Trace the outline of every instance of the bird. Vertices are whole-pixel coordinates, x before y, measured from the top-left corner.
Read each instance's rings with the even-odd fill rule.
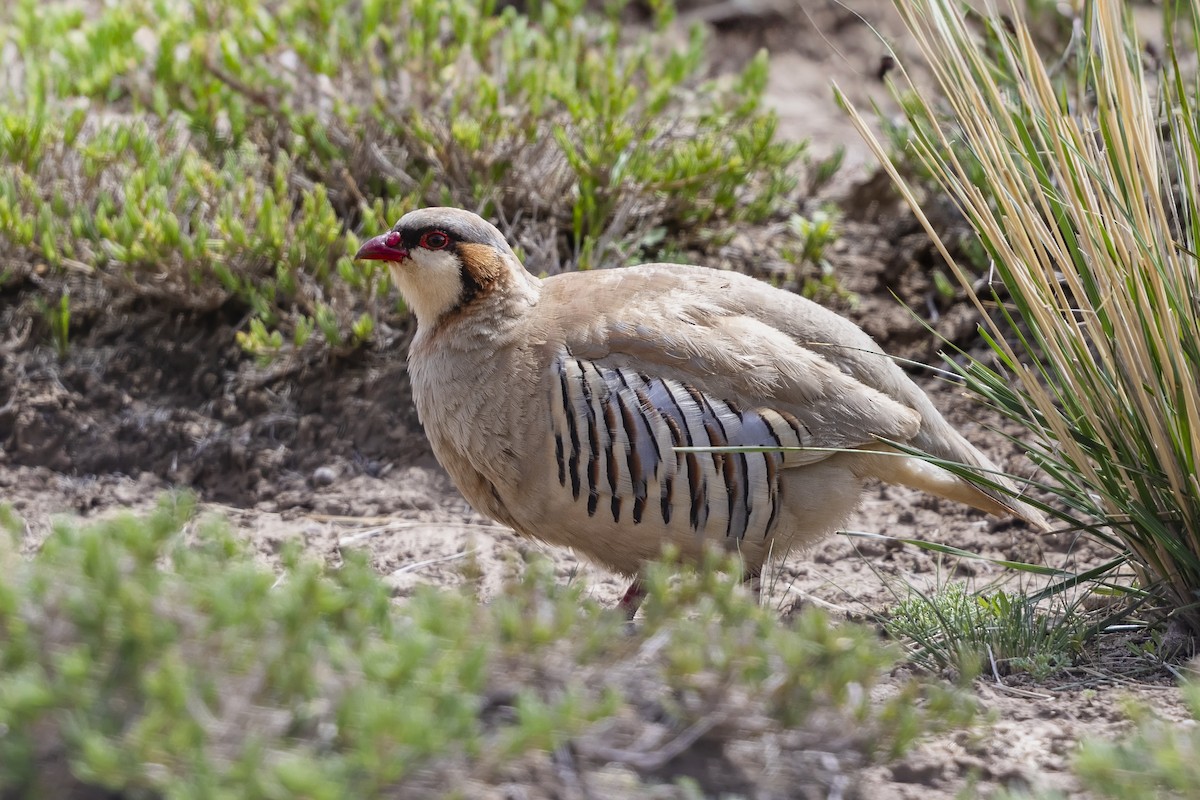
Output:
[[[1018,517],[1040,531],[1049,529],[1044,515],[1024,501],[996,465],[952,427],[908,375],[858,325],[815,302],[735,271],[668,263],[567,272],[540,279],[527,270],[496,226],[464,209],[433,206],[408,212],[389,230],[362,243],[355,259],[384,261],[417,323],[407,356],[412,395],[434,455],[475,510],[527,537],[567,547],[633,580],[618,605],[632,619],[644,594],[643,569],[671,546],[683,561],[698,562],[709,547],[738,553],[748,581],[757,581],[768,560],[811,545],[844,524],[859,503],[869,478],[906,485],[997,515]],[[902,448],[973,468],[985,479],[969,481]],[[741,448],[740,452],[698,451],[692,448]]]

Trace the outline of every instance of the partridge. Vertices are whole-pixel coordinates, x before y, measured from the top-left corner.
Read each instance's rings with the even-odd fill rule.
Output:
[[[925,460],[900,454],[886,443],[899,442],[939,458],[993,473],[988,479],[1003,484],[991,462],[946,422],[927,397],[859,327],[814,302],[737,273],[674,263],[559,274],[542,280],[528,273],[496,227],[474,214],[454,208],[428,208],[407,213],[391,230],[364,243],[355,257],[388,262],[396,284],[418,321],[408,358],[414,400],[433,452],[474,508],[526,536],[568,547],[635,579],[621,604],[632,615],[640,599],[639,569],[672,544],[684,559],[696,560],[709,545],[738,551],[749,579],[759,574],[766,559],[809,544],[841,525],[856,507],[868,478],[903,484],[998,515],[1012,514],[1043,530],[1047,523],[1036,509],[988,486],[968,482]],[[770,452],[705,453],[685,449],[714,446],[804,448]]]

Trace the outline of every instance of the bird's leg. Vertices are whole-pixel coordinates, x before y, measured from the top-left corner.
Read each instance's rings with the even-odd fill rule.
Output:
[[[646,593],[645,587],[639,578],[635,578],[617,604],[617,608],[622,610],[625,614],[627,619],[632,621],[641,605]],[[746,572],[743,578],[743,584],[747,585],[753,596],[756,604],[760,601],[762,588],[762,574]]]
[[[645,589],[640,579],[636,577],[616,606],[625,613],[627,620],[632,620],[636,614],[640,606],[645,595]]]

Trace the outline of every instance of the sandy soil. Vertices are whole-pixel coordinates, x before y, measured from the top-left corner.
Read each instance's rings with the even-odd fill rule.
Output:
[[[532,549],[551,556],[563,580],[585,581],[596,598],[612,603],[624,589],[623,580],[564,552],[521,539],[470,510],[429,455],[406,392],[403,332],[347,363],[303,360],[262,370],[239,355],[233,342],[231,320],[212,315],[166,319],[147,312],[141,319],[91,331],[63,364],[43,350],[0,348],[0,493],[30,524],[29,548],[34,548],[60,512],[92,517],[126,507],[143,507],[170,485],[194,486],[214,512],[225,514],[269,563],[283,541],[300,537],[310,552],[335,564],[348,549],[364,550],[401,598],[421,582],[447,586],[474,580],[484,602]],[[829,81],[834,77],[853,100],[892,106],[877,73],[887,49],[876,32],[888,37],[901,53],[911,52],[888,0],[789,4],[728,2],[687,9],[683,17],[713,23],[721,56],[735,62],[765,45],[773,52],[769,93],[787,136],[811,139],[814,153],[828,154],[836,143],[847,146],[847,166],[830,196],[844,208],[843,237],[828,255],[845,286],[859,295],[859,304],[845,309],[894,353],[933,362],[936,344],[919,321],[895,303],[891,290],[935,315],[938,330],[956,340],[971,336],[974,321],[964,307],[935,301],[928,269],[933,257],[912,221],[869,177],[869,155],[833,102]],[[898,763],[871,769],[862,778],[861,797],[944,799],[1015,786],[1058,788],[1073,796],[1080,789],[1068,770],[1071,755],[1082,736],[1115,735],[1126,725],[1120,705],[1133,696],[1175,720],[1186,716],[1170,676],[1159,671],[1134,683],[1099,665],[1085,665],[1049,683],[981,678],[977,687],[982,704],[997,717],[991,729],[929,741]],[[784,611],[797,603],[817,603],[855,620],[883,610],[911,585],[924,589],[957,577],[983,585],[1005,577],[984,561],[954,563],[915,548],[837,535],[803,556],[792,556],[769,581],[769,601]],[[1104,554],[1064,536],[1037,537],[1027,529],[902,489],[882,486],[870,494],[850,526],[854,530],[931,539],[993,557],[1046,560],[1055,565],[1092,562]],[[924,379],[936,401],[966,435],[1000,461],[1019,466],[1019,455],[959,388]]]

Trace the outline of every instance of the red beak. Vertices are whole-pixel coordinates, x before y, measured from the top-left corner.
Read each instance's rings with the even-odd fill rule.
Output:
[[[407,250],[399,246],[399,235],[394,232],[388,232],[372,238],[363,243],[355,256],[355,260],[379,260],[393,262],[398,262],[408,258],[409,254]],[[389,241],[394,243],[389,245]]]

